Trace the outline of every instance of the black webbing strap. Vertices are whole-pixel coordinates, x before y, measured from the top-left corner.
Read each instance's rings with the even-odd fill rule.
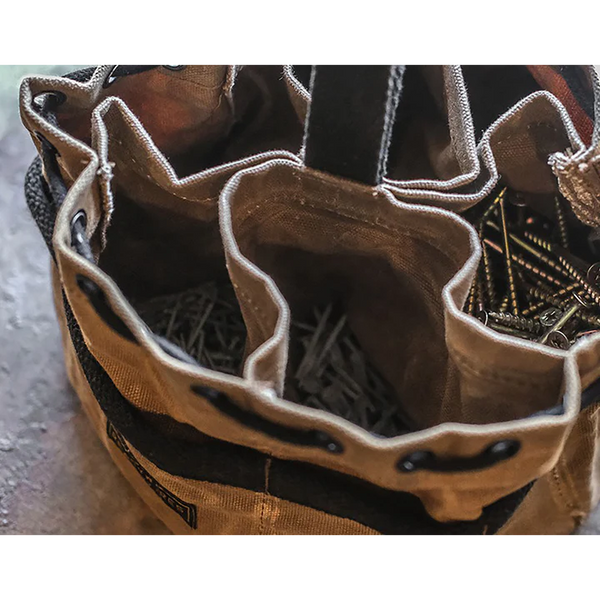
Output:
[[[385,172],[389,144],[400,93],[404,66],[352,66],[314,66],[311,81],[311,102],[307,119],[305,143],[305,164],[310,167],[370,185],[379,185]]]
[[[172,71],[179,71],[185,68],[187,61],[183,60],[116,60],[111,62],[113,68],[108,76],[104,85],[108,87],[121,77],[126,77],[129,75],[138,75],[159,67],[164,67]]]
[[[128,75],[136,75],[160,67],[162,61],[158,60],[115,60],[115,67],[112,73],[112,77],[125,77]]]

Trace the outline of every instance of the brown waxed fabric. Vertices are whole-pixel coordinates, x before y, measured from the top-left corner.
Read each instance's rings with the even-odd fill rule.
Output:
[[[390,490],[414,494],[432,518],[440,522],[475,521],[488,506],[535,482],[500,534],[569,533],[598,501],[598,411],[595,404],[580,412],[581,392],[600,376],[600,340],[593,335],[566,352],[496,333],[461,311],[482,254],[476,232],[459,213],[488,197],[500,178],[517,191],[535,194],[543,204],[558,191],[593,215],[596,149],[585,148],[560,101],[545,91],[530,94],[489,126],[476,149],[469,105],[460,67],[413,68],[391,146],[387,179],[375,189],[305,167],[302,161],[302,123],[311,96],[290,68],[204,66],[175,71],[162,68],[120,78],[103,88],[112,68],[100,66],[85,84],[61,78],[29,78],[21,91],[22,117],[41,153],[40,134],[59,151],[59,165],[70,190],[54,222],[54,287],[69,376],[111,457],[160,518],[176,533],[323,534],[378,534],[365,524],[279,498],[269,493],[267,466],[263,492],[166,473],[113,428],[97,403],[69,337],[61,289],[82,332],[85,345],[126,401],[147,415],[170,418],[201,434],[282,459],[317,465]],[[315,305],[342,300],[351,329],[417,430],[389,439],[375,437],[343,418],[286,400],[285,390],[291,340],[290,322]],[[138,302],[201,285],[205,281],[232,282],[247,332],[243,372],[237,377],[182,361],[161,349],[135,310]],[[479,471],[397,473],[398,458],[426,449],[440,456],[474,457],[499,440],[515,440],[521,445],[517,456]],[[294,429],[323,431],[344,446],[343,453],[327,453],[318,447],[297,445],[238,422],[192,389],[199,385],[223,392],[239,407],[271,423]],[[105,321],[77,283],[81,274],[99,287],[111,309],[134,337],[127,340]],[[84,209],[95,263],[83,258],[72,245],[71,220]],[[34,108],[34,95],[55,90],[66,94],[53,122]],[[410,128],[406,122],[423,92],[429,100]],[[549,412],[563,402],[562,415]],[[415,163],[406,160],[415,148]]]

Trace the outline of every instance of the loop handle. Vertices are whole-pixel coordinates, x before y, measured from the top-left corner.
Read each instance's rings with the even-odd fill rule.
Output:
[[[382,180],[385,171],[392,130],[401,89],[404,66],[338,65],[334,66],[313,66],[311,80],[311,101],[307,118],[304,144],[305,148],[305,164],[310,167],[370,185],[378,185]]]

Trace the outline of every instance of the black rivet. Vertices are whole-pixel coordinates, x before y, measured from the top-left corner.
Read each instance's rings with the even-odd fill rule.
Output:
[[[404,457],[398,461],[397,466],[398,470],[405,472],[413,472],[421,468],[433,458],[433,453],[425,451],[416,451]]]
[[[81,274],[77,274],[75,278],[78,286],[83,293],[89,298],[94,295],[97,295],[99,291],[99,287],[91,280],[85,276]]]
[[[113,75],[118,66],[114,66],[111,70],[106,77],[102,85],[103,88],[107,88],[113,84],[113,83],[119,78]]]
[[[502,440],[493,444],[487,448],[485,452],[499,459],[504,459],[509,458],[517,454],[520,448],[520,443],[516,440]]]
[[[325,448],[328,451],[335,454],[343,453],[343,447],[340,443],[335,440],[327,433],[323,431],[315,431],[315,437],[321,447]]]
[[[185,69],[187,65],[163,65],[164,68],[171,71],[180,71]]]

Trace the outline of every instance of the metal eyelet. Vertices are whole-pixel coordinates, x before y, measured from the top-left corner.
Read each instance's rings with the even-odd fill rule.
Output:
[[[107,88],[113,84],[118,78],[119,77],[113,75],[117,68],[118,68],[118,64],[111,69],[111,70],[106,77],[102,85],[102,88],[106,89]]]
[[[52,98],[54,98],[54,104],[53,109],[65,103],[67,99],[67,95],[62,92],[55,90],[51,90],[49,91],[44,91],[36,93],[33,97],[32,102],[35,107],[39,110],[44,109],[44,104]]]
[[[417,451],[405,456],[398,461],[396,465],[397,470],[403,473],[412,473],[418,470],[425,470],[442,473],[463,472],[484,469],[511,458],[517,454],[521,446],[520,442],[516,440],[500,440],[485,448],[479,455],[468,457],[439,457],[429,451]]]
[[[170,71],[183,71],[187,66],[187,60],[161,60],[161,65],[166,69]]]
[[[71,245],[74,247],[80,247],[86,241],[82,238],[85,234],[87,223],[87,216],[84,210],[80,209],[73,217],[71,220],[70,230],[71,232]]]

